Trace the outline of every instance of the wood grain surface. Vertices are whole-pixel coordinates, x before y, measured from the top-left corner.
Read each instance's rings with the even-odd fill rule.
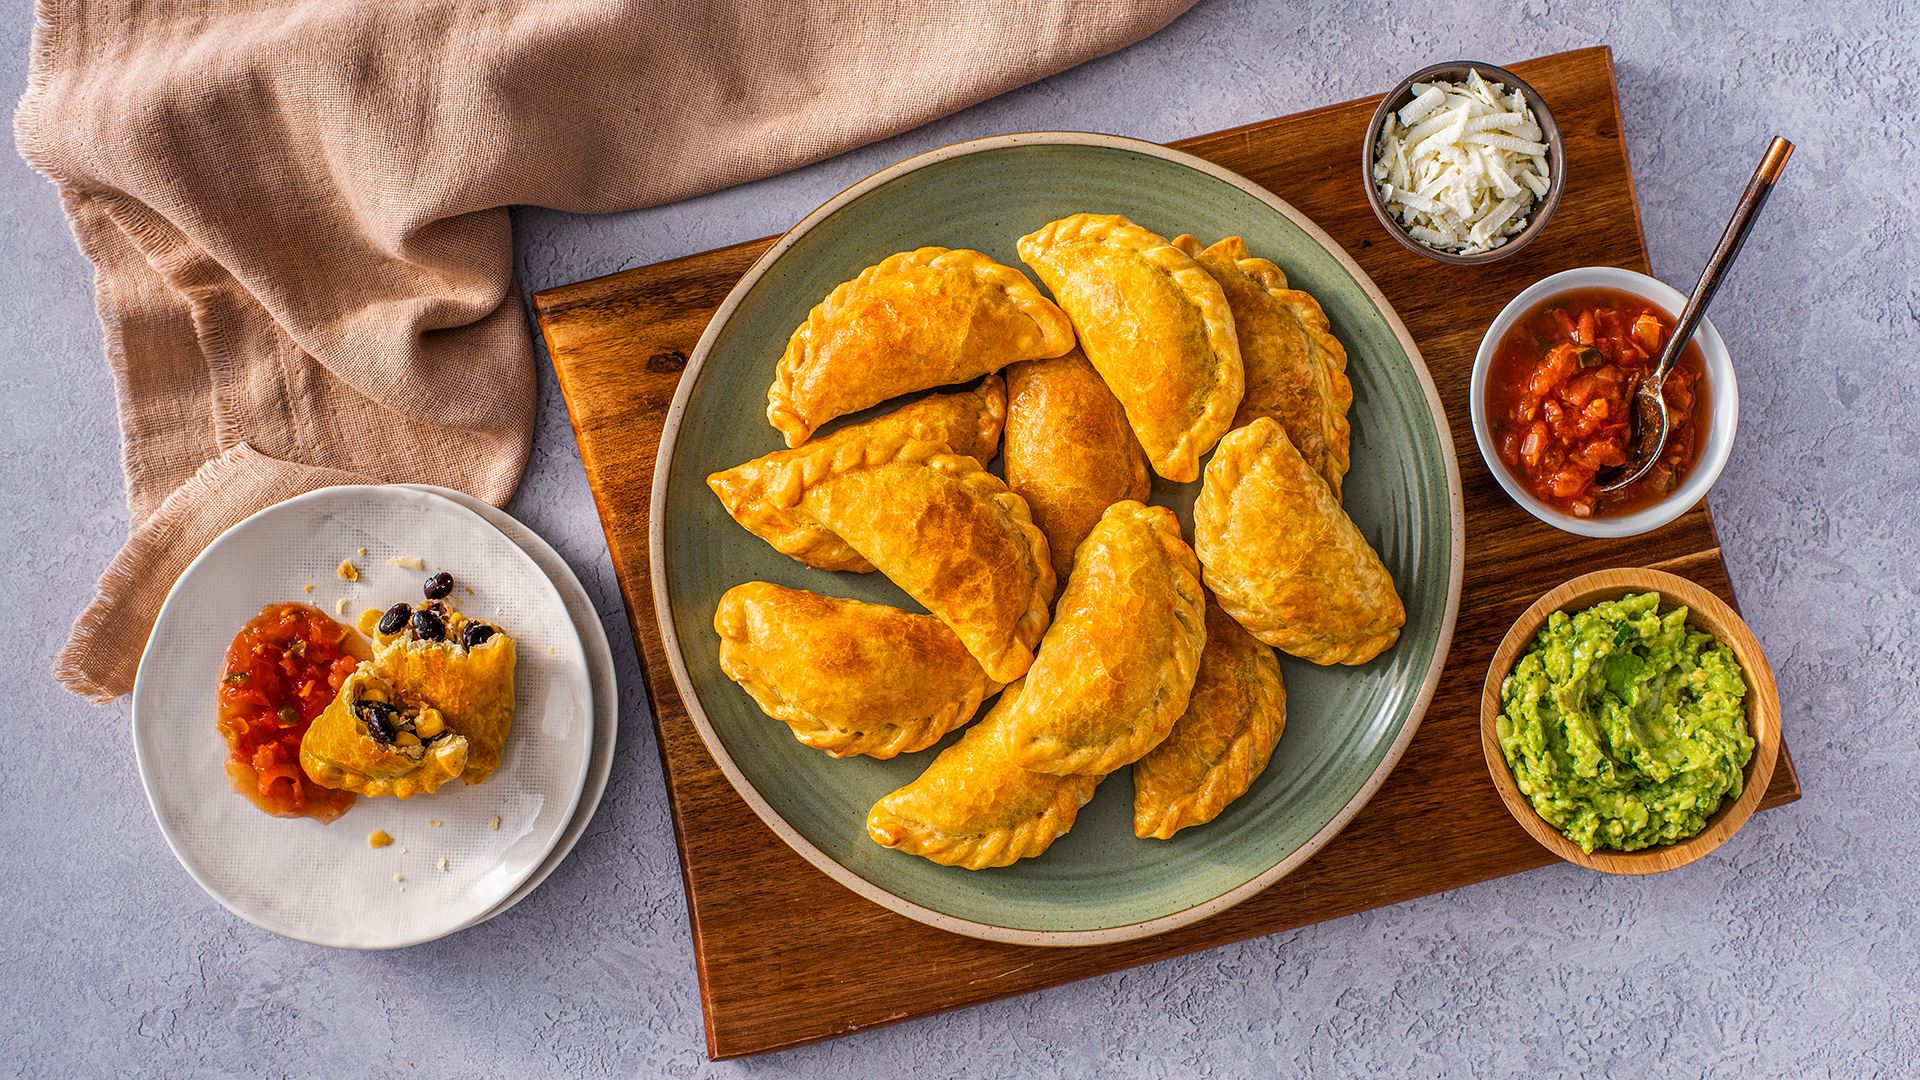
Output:
[[[1586,573],[1544,594],[1522,613],[1496,650],[1483,685],[1480,711],[1482,754],[1499,797],[1518,823],[1543,846],[1560,857],[1595,871],[1631,875],[1661,873],[1703,858],[1731,837],[1760,808],[1783,747],[1778,689],[1761,646],[1740,615],[1705,586],[1658,569],[1622,566]],[[1676,604],[1688,607],[1688,626],[1710,633],[1730,648],[1746,680],[1745,715],[1756,746],[1744,770],[1744,788],[1737,798],[1724,801],[1699,833],[1683,841],[1630,852],[1599,849],[1589,854],[1535,813],[1506,764],[1497,733],[1497,719],[1502,711],[1501,684],[1552,613],[1581,611],[1596,604],[1650,591],[1661,593],[1663,611]]]
[[[567,403],[647,674],[682,859],[711,1057],[754,1054],[1032,990],[1327,919],[1539,866],[1554,859],[1504,810],[1480,754],[1479,698],[1489,660],[1511,623],[1542,593],[1589,569],[1626,565],[1659,566],[1733,599],[1706,504],[1650,535],[1616,540],[1575,538],[1539,523],[1503,494],[1480,460],[1468,421],[1467,378],[1480,335],[1507,299],[1546,274],[1583,264],[1648,269],[1609,52],[1597,47],[1512,65],[1553,107],[1565,135],[1567,184],[1558,213],[1535,243],[1511,258],[1481,269],[1444,266],[1407,251],[1385,233],[1368,208],[1359,170],[1360,140],[1376,99],[1361,100],[1183,141],[1177,146],[1252,178],[1309,215],[1353,255],[1393,303],[1423,352],[1449,416],[1464,485],[1467,542],[1464,591],[1452,650],[1436,696],[1405,757],[1369,806],[1313,860],[1266,891],[1211,919],[1152,939],[1068,950],[991,943],[947,934],[886,911],[837,885],[786,847],[730,788],[689,721],[661,651],[648,570],[647,511],[658,437],[677,380],[712,311],[771,240],[754,241],[535,294],[533,303]],[[1763,806],[1798,798],[1798,779],[1783,751]]]

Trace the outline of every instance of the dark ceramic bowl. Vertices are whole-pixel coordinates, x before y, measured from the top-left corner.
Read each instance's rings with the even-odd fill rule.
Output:
[[[1484,265],[1511,256],[1526,246],[1543,230],[1560,201],[1565,175],[1564,141],[1554,116],[1544,100],[1528,83],[1504,68],[1478,61],[1454,61],[1427,66],[1411,74],[1384,97],[1368,124],[1362,151],[1362,179],[1370,206],[1383,227],[1397,241],[1418,254],[1448,264],[1464,266]],[[1520,91],[1541,128],[1550,175],[1546,194],[1528,212],[1528,225],[1494,250],[1470,256],[1436,250],[1413,238],[1384,205],[1373,177],[1376,147],[1387,117],[1413,100],[1412,85],[1438,79],[1457,82],[1463,80],[1470,70],[1477,70],[1483,78]]]

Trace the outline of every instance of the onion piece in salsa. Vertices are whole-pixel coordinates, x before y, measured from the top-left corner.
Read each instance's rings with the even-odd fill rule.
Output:
[[[309,817],[327,823],[339,817],[352,807],[355,795],[322,787],[305,776],[299,761],[300,744],[310,724],[333,700],[339,687],[368,651],[355,632],[312,607],[296,603],[270,604],[238,631],[228,651],[218,690],[219,710],[217,725],[229,748],[226,770],[233,787],[266,813],[283,817]]]
[[[1709,405],[1704,360],[1697,343],[1689,342],[1663,388],[1673,426],[1660,460],[1641,480],[1617,492],[1599,493],[1595,475],[1627,464],[1631,455],[1632,398],[1638,385],[1649,376],[1672,332],[1675,319],[1652,302],[1620,289],[1578,288],[1542,300],[1515,322],[1501,338],[1488,370],[1486,408],[1499,457],[1528,492],[1543,503],[1577,517],[1609,517],[1634,512],[1659,501],[1678,486],[1697,461]]]

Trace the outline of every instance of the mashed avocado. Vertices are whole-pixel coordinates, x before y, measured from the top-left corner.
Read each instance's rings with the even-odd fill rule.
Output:
[[[1577,614],[1553,613],[1502,685],[1503,712],[1497,719],[1497,737],[1518,786],[1542,817],[1589,853],[1600,847],[1628,851],[1684,840],[1698,833],[1726,797],[1739,797],[1744,769],[1755,747],[1744,716],[1745,681],[1731,649],[1710,635],[1687,627],[1685,606],[1661,614],[1659,593],[1647,592],[1599,604]]]

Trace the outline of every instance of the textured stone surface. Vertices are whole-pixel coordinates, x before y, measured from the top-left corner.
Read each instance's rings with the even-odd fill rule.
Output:
[[[17,301],[0,331],[0,537],[13,562],[0,587],[11,635],[0,661],[10,699],[0,784],[0,1069],[35,1076],[113,1075],[1194,1076],[1395,1073],[1910,1075],[1920,1054],[1920,789],[1913,778],[1920,741],[1920,530],[1909,508],[1920,485],[1920,241],[1920,52],[1907,5],[1692,5],[1443,1],[1429,18],[1416,6],[1207,3],[1146,44],[896,139],[784,177],[658,210],[594,219],[530,211],[516,217],[523,285],[535,289],[777,231],[849,182],[919,149],[1001,131],[1068,126],[1171,139],[1381,90],[1416,65],[1468,53],[1506,60],[1605,41],[1614,47],[1655,271],[1686,288],[1769,133],[1799,142],[1794,164],[1713,312],[1740,365],[1744,414],[1735,456],[1713,498],[1736,588],[1777,669],[1805,799],[1753,821],[1717,858],[1652,880],[1611,879],[1564,866],[914,1024],[742,1063],[705,1063],[688,933],[660,772],[622,609],[561,403],[548,372],[534,457],[514,513],[554,542],[586,579],[613,640],[624,686],[622,744],[608,797],[574,857],[513,913],[451,939],[384,956],[318,950],[255,931],[211,903],[176,865],[151,821],[132,764],[125,704],[91,709],[51,683],[49,661],[125,528],[111,391],[91,310],[90,279],[47,186],[10,155],[0,155],[0,289]],[[0,48],[9,98],[24,82],[27,5],[16,0]]]

